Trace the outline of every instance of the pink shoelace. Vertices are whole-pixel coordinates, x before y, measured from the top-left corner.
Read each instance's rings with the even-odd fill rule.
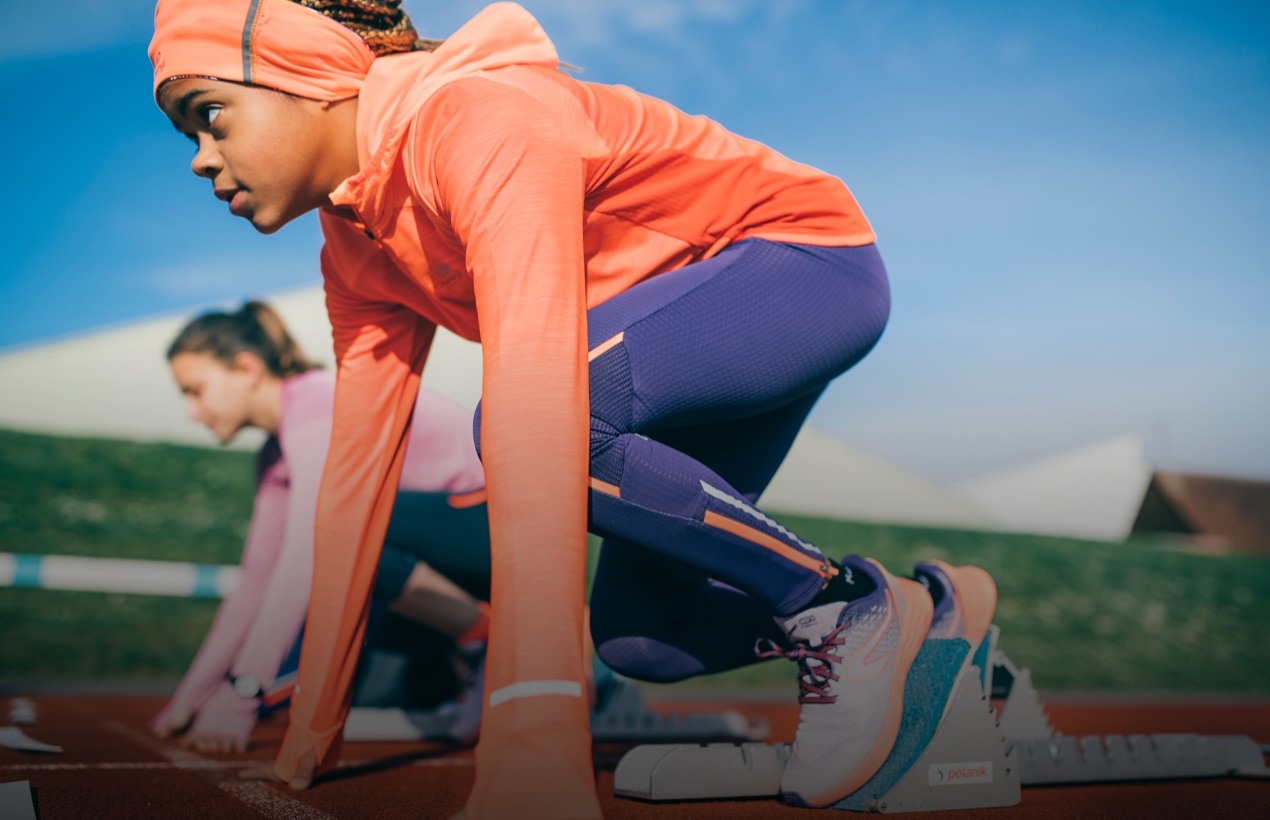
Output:
[[[812,647],[805,643],[797,642],[792,649],[785,649],[770,639],[761,637],[755,644],[755,653],[760,658],[785,657],[796,661],[799,665],[800,703],[817,704],[829,704],[837,702],[837,695],[828,694],[828,686],[840,678],[833,670],[833,664],[843,661],[842,656],[832,653],[832,649],[845,643],[841,633],[850,625],[849,621],[831,631],[819,645]],[[813,661],[818,665],[813,667]]]

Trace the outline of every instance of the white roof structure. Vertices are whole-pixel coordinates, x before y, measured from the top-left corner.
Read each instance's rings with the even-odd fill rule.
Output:
[[[187,419],[182,399],[172,380],[165,357],[167,347],[187,321],[200,311],[190,311],[129,323],[0,354],[0,426],[43,433],[213,445],[209,431]],[[423,383],[464,405],[474,408],[480,397],[481,354],[479,346],[439,330]],[[333,366],[331,332],[321,288],[308,288],[270,296],[268,301],[277,310],[302,348],[322,364]],[[260,436],[242,436],[238,446],[259,446]]]
[[[1152,470],[1145,459],[1141,442],[1135,436],[1123,436],[956,484],[953,488],[968,501],[991,516],[998,530],[1058,535],[1112,541],[1122,540],[1129,535],[1151,479]]]
[[[761,500],[763,506],[774,511],[797,513],[841,519],[978,529],[993,529],[992,519],[972,503],[946,488],[862,451],[810,425],[805,425]]]
[[[200,425],[188,420],[163,356],[169,343],[196,310],[134,322],[0,353],[0,427],[61,435],[90,436],[213,445],[211,435]],[[989,527],[989,519],[973,504],[942,487],[863,452],[809,425],[805,427],[761,502],[768,509],[842,519],[977,528]],[[479,346],[440,330],[423,377],[425,385],[473,409],[481,396],[481,358]],[[333,363],[329,327],[321,288],[307,288],[268,297],[305,351],[326,364]],[[243,435],[236,446],[257,447],[261,437]]]

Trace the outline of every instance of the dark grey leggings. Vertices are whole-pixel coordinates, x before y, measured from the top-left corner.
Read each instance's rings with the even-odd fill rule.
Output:
[[[486,504],[460,509],[450,506],[447,493],[402,491],[398,493],[379,563],[373,592],[374,600],[385,606],[399,597],[408,578],[417,563],[425,563],[477,598],[487,600],[489,595],[490,573],[490,539]]]

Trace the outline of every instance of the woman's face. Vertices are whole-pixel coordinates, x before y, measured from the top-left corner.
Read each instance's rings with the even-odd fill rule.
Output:
[[[212,181],[214,196],[228,203],[232,214],[249,220],[260,233],[270,234],[295,218],[315,208],[330,204],[329,195],[344,179],[356,173],[355,128],[343,103],[328,103],[289,96],[277,91],[230,82],[198,78],[183,78],[166,83],[160,90],[160,105],[176,128],[198,146],[191,167],[195,175]]]
[[[228,367],[209,353],[179,353],[170,360],[171,372],[184,398],[188,417],[205,425],[221,443],[227,443],[242,429],[248,425],[252,394],[260,380],[260,368],[252,367],[246,362]]]

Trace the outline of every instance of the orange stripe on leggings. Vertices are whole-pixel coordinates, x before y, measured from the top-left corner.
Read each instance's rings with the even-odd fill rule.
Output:
[[[589,352],[588,357],[588,362],[592,361],[615,346],[623,341],[624,335],[623,331],[610,338]]]
[[[816,572],[827,580],[837,573],[824,561],[816,559],[784,543],[761,531],[709,510],[706,510],[703,520],[705,524],[728,532],[766,548],[799,565]]]
[[[620,487],[600,480],[590,476],[590,485],[592,489],[602,493],[613,497],[620,498]]]

